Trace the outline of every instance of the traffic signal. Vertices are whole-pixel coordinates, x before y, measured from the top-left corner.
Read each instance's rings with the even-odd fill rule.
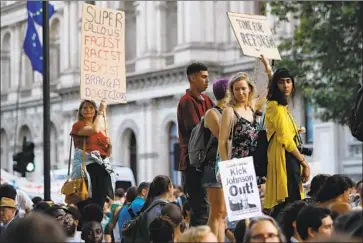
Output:
[[[34,147],[35,147],[33,142],[28,142],[26,141],[26,137],[24,137],[23,141],[22,152],[17,153],[13,155],[13,161],[17,162],[13,164],[13,170],[18,172],[22,174],[22,178],[26,176],[26,172],[32,172],[35,170],[34,157]]]

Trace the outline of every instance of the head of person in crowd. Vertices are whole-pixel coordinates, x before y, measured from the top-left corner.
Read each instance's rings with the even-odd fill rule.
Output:
[[[363,215],[361,210],[355,210],[340,216],[334,221],[334,231],[338,233],[341,233],[347,235],[353,239],[356,238],[361,240],[363,235],[363,223],[362,225],[363,219]]]
[[[219,104],[221,102],[224,103],[225,103],[227,97],[228,85],[229,80],[226,78],[222,78],[215,80],[213,83],[213,93],[215,97]],[[223,108],[222,106],[221,108]]]
[[[307,191],[307,195],[311,198],[316,199],[316,195],[317,193],[320,189],[324,182],[330,175],[326,174],[319,174],[315,176],[314,176],[310,184],[310,189],[308,193]]]
[[[164,175],[157,175],[153,180],[150,185],[150,188],[147,197],[146,201],[141,210],[141,212],[148,208],[151,203],[158,197],[167,200],[172,200],[173,196],[173,185],[171,180],[168,176]]]
[[[308,242],[315,242],[320,243],[324,242],[335,243],[357,243],[361,243],[362,241],[361,235],[357,240],[357,238],[353,238],[346,234],[338,233],[334,233],[330,236],[322,235],[320,235],[313,239]]]
[[[290,240],[293,236],[296,240],[301,241],[297,231],[296,222],[299,212],[308,204],[304,201],[300,200],[292,203],[286,206],[278,219],[279,225],[280,225],[287,240]]]
[[[138,196],[143,198],[146,199],[149,191],[150,185],[150,183],[146,182],[141,182],[138,187],[137,190]]]
[[[194,242],[192,243],[201,242],[216,242],[218,241],[216,236],[215,235],[211,230],[209,226],[204,225],[202,226],[197,226],[189,229],[180,236],[179,242]]]
[[[42,214],[37,213],[33,213],[26,217],[17,219],[15,222],[8,227],[0,241],[5,243],[23,243],[54,242],[66,242],[66,236],[61,226],[56,223],[55,219],[49,216]]]
[[[333,221],[331,217],[331,211],[328,209],[316,206],[308,205],[301,209],[298,215],[296,222],[297,230],[301,239],[304,241],[308,241],[313,239],[320,235],[324,235],[328,237],[333,233]]]
[[[327,178],[316,195],[316,199],[319,203],[324,204],[329,204],[333,202],[337,202],[344,203],[348,204],[349,202],[350,195],[353,189],[354,185],[353,181],[347,176],[345,175],[340,174],[336,174]]]
[[[174,235],[174,240],[177,241],[180,237],[181,234],[186,230],[186,226],[181,208],[176,204],[174,203],[168,203],[163,207],[161,211],[161,215],[164,216],[168,217],[172,222],[173,223],[172,225],[174,230],[173,237]]]
[[[63,218],[62,222],[61,222],[66,233],[68,237],[72,237],[75,235],[76,231],[81,219],[81,214],[77,208],[72,206],[65,208],[66,214]]]
[[[98,204],[94,203],[92,203],[84,207],[81,214],[82,222],[90,222],[92,221],[101,222],[103,218],[103,212],[101,208]]]
[[[293,76],[290,73],[287,69],[283,68],[279,68],[274,72],[270,86],[269,86],[267,98],[270,101],[275,101],[280,105],[282,105],[286,106],[288,103],[288,97],[294,97],[295,89],[295,84]]]
[[[130,186],[127,190],[126,195],[126,203],[130,203],[135,200],[138,195],[138,187],[134,186],[131,187]]]
[[[208,69],[206,65],[202,63],[196,62],[189,64],[186,71],[189,83],[190,83],[190,87],[191,91],[195,91],[199,93],[201,93],[205,91],[208,87]]]
[[[35,207],[35,205],[39,202],[43,201],[43,199],[41,197],[37,196],[35,197],[34,197],[31,199],[33,203],[33,207]]]
[[[81,239],[85,241],[85,243],[102,243],[103,239],[103,229],[101,223],[96,221],[91,221],[85,223],[82,228]]]
[[[5,194],[4,192],[1,198],[0,196],[0,222],[1,222],[5,225],[6,225],[11,222],[14,218],[16,213],[16,203],[15,198],[11,198],[3,195]]]
[[[33,210],[33,212],[44,213],[51,207],[50,204],[44,201],[39,201],[41,202],[38,202],[34,205]]]
[[[245,233],[244,240],[245,243],[256,242],[286,242],[286,239],[282,231],[279,227],[277,223],[272,217],[266,216],[262,216],[260,217],[252,218],[249,224]]]
[[[96,119],[98,111],[97,112],[97,107],[96,103],[92,100],[83,100],[80,104],[78,111],[78,121],[84,120],[85,118],[88,119],[93,118],[93,122]]]
[[[59,222],[62,222],[63,218],[66,214],[66,212],[64,208],[57,204],[54,204],[45,211],[46,214],[54,218]]]
[[[355,189],[356,193],[360,193],[360,192],[363,188],[363,180],[361,180],[357,182],[355,186]]]
[[[234,233],[235,242],[238,243],[243,243],[243,241],[247,227],[246,222],[246,220],[240,220],[236,225],[236,226],[233,233]]]
[[[125,190],[122,188],[117,188],[115,191],[115,201],[119,202],[123,202],[125,199]]]
[[[244,104],[247,106],[252,106],[252,103],[255,96],[255,88],[251,81],[250,81],[247,73],[243,72],[238,72],[240,73],[235,74],[230,80],[228,84],[228,93],[227,104],[230,106],[234,106],[240,104]]]
[[[180,196],[184,195],[184,191],[183,186],[177,185],[173,185],[174,191],[174,195],[176,198]]]
[[[9,184],[5,183],[0,185],[0,198],[3,197],[11,198],[15,200],[16,199],[17,193],[16,189],[11,185]]]

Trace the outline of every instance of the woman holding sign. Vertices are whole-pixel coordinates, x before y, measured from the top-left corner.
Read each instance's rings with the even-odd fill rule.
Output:
[[[78,121],[74,123],[70,134],[73,139],[75,147],[71,178],[77,178],[81,173],[81,168],[83,160],[85,160],[86,168],[86,173],[88,180],[88,186],[92,189],[89,192],[93,202],[103,208],[107,196],[114,199],[114,174],[109,161],[109,157],[112,151],[112,147],[110,139],[107,135],[106,126],[106,118],[105,113],[106,107],[106,103],[102,100],[98,110],[95,102],[91,100],[85,100],[80,103],[78,114]],[[85,151],[85,159],[83,156]]]
[[[264,208],[271,209],[276,206],[275,214],[284,206],[286,202],[293,202],[304,198],[304,193],[302,183],[308,182],[310,175],[310,168],[304,157],[300,152],[298,148],[299,143],[295,140],[302,129],[297,129],[293,116],[288,106],[288,98],[294,94],[295,88],[294,79],[286,69],[282,68],[275,71],[269,88],[265,122],[268,140],[270,141],[267,153],[268,157],[267,178],[265,190]]]

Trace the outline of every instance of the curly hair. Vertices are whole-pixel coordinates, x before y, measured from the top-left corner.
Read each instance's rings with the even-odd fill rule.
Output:
[[[321,203],[323,203],[335,198],[342,194],[347,190],[354,187],[354,183],[353,182],[348,176],[340,174],[335,174],[335,175],[328,177],[324,182],[322,186],[316,195],[316,200]]]
[[[243,80],[246,81],[250,89],[250,92],[248,98],[248,106],[252,106],[252,100],[255,95],[255,92],[256,90],[254,86],[248,77],[248,74],[244,72],[238,72],[238,73],[232,76],[228,84],[227,100],[227,104],[230,106],[233,106],[237,104],[236,99],[234,95],[234,84],[239,81]]]

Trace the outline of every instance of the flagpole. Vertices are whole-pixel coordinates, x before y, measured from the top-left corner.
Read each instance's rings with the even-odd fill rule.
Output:
[[[50,88],[49,57],[49,14],[48,1],[42,1],[43,19],[43,32],[42,36],[43,40],[43,143],[44,165],[44,201],[51,201],[51,197],[50,168]]]

